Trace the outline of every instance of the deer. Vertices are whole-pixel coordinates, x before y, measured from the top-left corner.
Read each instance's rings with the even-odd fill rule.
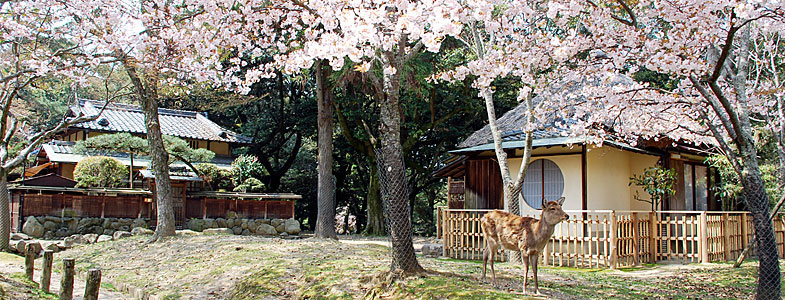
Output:
[[[528,217],[523,217],[503,211],[495,210],[484,215],[480,220],[482,232],[486,243],[486,247],[483,252],[483,264],[482,281],[486,281],[486,272],[487,262],[490,261],[490,267],[493,278],[493,286],[497,285],[494,267],[494,258],[500,248],[521,252],[524,269],[523,294],[527,294],[528,272],[530,266],[532,267],[534,282],[534,293],[539,295],[538,282],[538,259],[553,233],[556,225],[562,221],[570,218],[563,210],[562,205],[566,198],[562,197],[555,201],[547,201],[543,199],[540,219]]]

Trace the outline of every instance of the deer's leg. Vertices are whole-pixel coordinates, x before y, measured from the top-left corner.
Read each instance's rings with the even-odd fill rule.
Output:
[[[529,261],[528,256],[524,255],[524,251],[521,251],[522,259],[524,265],[524,269],[523,288],[523,294],[527,293],[528,279]]]
[[[539,294],[538,285],[538,260],[539,256],[535,255],[534,255],[530,257],[533,271],[534,285],[534,290],[535,294]]]
[[[493,284],[495,286],[497,284],[496,279],[494,266],[495,256],[498,249],[494,247],[495,248],[489,248],[489,254],[490,266],[492,274]]]
[[[483,268],[481,280],[484,282],[486,279],[486,274],[487,262],[489,254],[489,248],[487,245],[483,251]]]

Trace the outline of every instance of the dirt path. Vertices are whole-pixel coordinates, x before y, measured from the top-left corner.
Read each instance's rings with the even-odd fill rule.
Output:
[[[24,259],[20,257],[18,259],[8,260],[0,260],[0,273],[9,275],[15,273],[24,273]],[[113,291],[102,288],[99,294],[99,299],[104,300],[118,300],[133,299],[115,291]],[[74,281],[74,300],[80,300],[84,298],[85,283],[81,278],[77,277]],[[53,271],[50,286],[50,292],[56,295],[59,295],[61,276],[59,273]],[[43,263],[43,258],[36,259],[36,269],[34,275],[35,282],[40,282],[40,277],[42,273],[40,267]]]

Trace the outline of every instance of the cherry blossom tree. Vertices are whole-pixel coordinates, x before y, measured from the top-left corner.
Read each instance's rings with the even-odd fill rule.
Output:
[[[327,61],[334,70],[340,70],[348,64],[354,65],[353,69],[364,74],[375,93],[374,97],[380,110],[379,160],[380,170],[383,174],[382,195],[385,201],[393,249],[393,259],[392,268],[406,272],[418,272],[422,269],[415,257],[411,237],[411,223],[406,191],[406,182],[400,134],[401,116],[399,97],[401,90],[407,87],[400,81],[409,61],[421,51],[437,51],[444,36],[458,34],[462,28],[449,18],[458,4],[448,1],[392,1],[388,2],[360,1],[310,1],[299,3],[304,11],[296,13],[308,27],[302,30],[303,36],[300,47],[288,53],[282,53],[278,58],[281,67],[288,71],[307,68],[315,61]]]
[[[741,178],[744,199],[753,216],[760,263],[757,299],[778,299],[780,295],[780,271],[772,225],[768,218],[769,202],[761,176],[753,133],[755,107],[766,107],[780,91],[773,89],[776,76],[768,72],[755,72],[755,46],[770,50],[777,48],[772,41],[785,32],[785,5],[780,1],[632,1],[619,0],[581,3],[570,1],[554,1],[549,4],[549,15],[566,17],[586,35],[591,35],[591,45],[583,49],[581,43],[570,43],[580,50],[590,50],[589,57],[576,69],[585,74],[597,74],[609,80],[619,73],[632,75],[642,67],[663,74],[680,83],[671,90],[644,83],[632,83],[622,88],[608,89],[600,87],[584,89],[580,92],[591,95],[576,117],[593,124],[602,124],[616,134],[654,138],[667,137],[700,145],[713,145],[727,157]]]
[[[2,1],[0,5],[0,108],[0,131],[2,135],[0,142],[0,249],[7,249],[9,244],[10,224],[9,195],[7,177],[11,171],[22,165],[31,153],[55,134],[77,123],[93,120],[99,115],[65,116],[51,128],[36,128],[19,121],[24,112],[18,110],[20,103],[30,100],[21,97],[22,91],[35,89],[37,83],[47,79],[54,79],[83,84],[89,79],[96,77],[95,69],[101,64],[114,62],[96,58],[89,49],[82,48],[78,37],[71,36],[70,28],[64,24],[63,15],[54,10],[46,3],[39,1]],[[111,91],[107,88],[106,103],[123,94],[121,90]],[[24,144],[20,151],[15,152],[10,149],[15,138],[20,138]]]
[[[219,68],[214,67],[220,60],[221,50],[218,37],[227,38],[221,32],[216,33],[213,26],[220,26],[221,12],[213,2],[188,1],[181,3],[148,0],[138,1],[108,0],[70,0],[66,1],[51,1],[50,6],[70,18],[74,31],[71,35],[81,37],[82,47],[94,49],[95,57],[117,61],[130,79],[135,96],[140,102],[144,113],[152,164],[156,179],[157,227],[151,241],[175,234],[175,224],[168,164],[169,156],[165,149],[158,113],[159,88],[169,85],[188,85],[194,83],[215,82]]]

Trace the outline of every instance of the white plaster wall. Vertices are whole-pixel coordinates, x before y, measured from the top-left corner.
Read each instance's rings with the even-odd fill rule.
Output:
[[[581,154],[576,154],[549,156],[543,156],[533,157],[531,161],[542,159],[548,159],[554,162],[560,169],[564,178],[565,185],[562,196],[565,197],[564,210],[578,210],[582,209],[582,191],[581,168]],[[513,158],[509,160],[511,173],[513,180],[517,180],[517,174],[520,169],[521,163],[521,158]],[[539,215],[539,210],[533,209],[524,201],[520,201],[521,210],[521,214],[532,214]]]
[[[649,198],[647,194],[639,187],[629,185],[629,178],[634,174],[641,174],[645,168],[656,165],[659,157],[631,152],[608,146],[602,147],[589,146],[587,150],[587,210],[650,210],[650,204],[634,200],[634,195],[636,190],[640,191],[641,196]],[[562,155],[547,155],[533,157],[532,161],[540,159],[548,159],[554,162],[561,169],[565,184],[563,195],[565,199],[564,210],[582,210],[582,186],[581,153]],[[576,147],[555,147],[534,152],[533,155],[551,154],[560,151],[569,153],[575,151]],[[511,176],[515,180],[521,164],[521,158],[509,158]],[[530,207],[525,201],[521,201],[521,215],[531,214],[539,215],[539,211]]]

